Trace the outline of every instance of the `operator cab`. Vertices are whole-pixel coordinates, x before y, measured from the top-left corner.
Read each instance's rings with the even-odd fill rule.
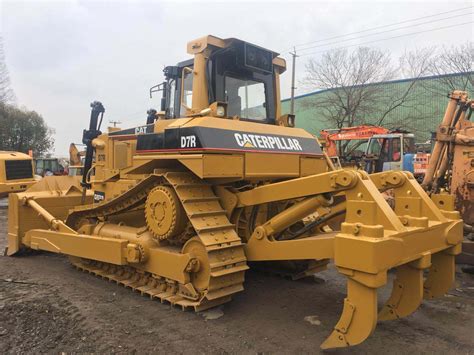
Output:
[[[150,89],[150,94],[159,91],[163,92],[161,103],[161,117],[167,119],[195,116],[201,111],[214,105],[216,109],[209,115],[206,111],[205,115],[223,118],[229,118],[264,123],[275,124],[280,115],[280,99],[278,89],[279,76],[285,69],[285,63],[282,58],[278,58],[276,53],[246,42],[235,39],[223,40],[208,36],[196,41],[205,48],[201,52],[195,51],[193,46],[188,46],[188,51],[195,53],[195,58],[181,62],[174,66],[169,66],[164,69],[166,81]]]
[[[389,170],[408,171],[413,172],[413,160],[416,152],[414,135],[409,133],[388,133],[390,134],[375,135],[369,139],[369,141],[365,156],[365,170],[369,173],[376,173]]]

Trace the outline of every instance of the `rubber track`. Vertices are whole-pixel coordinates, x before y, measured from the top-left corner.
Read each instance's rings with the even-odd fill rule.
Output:
[[[248,268],[246,261],[243,245],[235,230],[235,226],[230,223],[211,187],[192,174],[185,172],[171,172],[161,176],[154,175],[140,182],[125,193],[107,202],[91,208],[84,207],[76,210],[69,216],[67,221],[68,225],[76,225],[82,218],[105,218],[109,215],[122,212],[144,203],[149,191],[159,184],[171,185],[181,201],[191,223],[207,252],[209,262],[210,276],[208,287],[197,295],[192,295],[181,285],[175,281],[158,277],[136,269],[130,266],[121,266],[71,257],[71,262],[79,269],[128,287],[145,295],[180,306],[184,309],[191,307],[198,311],[213,307],[230,301],[233,294],[243,290],[245,272]]]

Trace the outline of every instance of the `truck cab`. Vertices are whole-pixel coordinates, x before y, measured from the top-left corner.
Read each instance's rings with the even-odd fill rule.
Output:
[[[409,171],[414,173],[413,161],[416,152],[414,135],[410,133],[400,132],[394,132],[392,133],[375,135],[370,138],[365,155],[365,170],[369,173],[376,173],[390,170],[403,171]]]

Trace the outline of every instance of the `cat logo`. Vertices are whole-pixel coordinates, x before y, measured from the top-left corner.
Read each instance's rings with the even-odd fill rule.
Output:
[[[139,126],[141,127],[136,127],[135,130],[135,135],[142,134],[146,134],[147,132],[147,126]]]

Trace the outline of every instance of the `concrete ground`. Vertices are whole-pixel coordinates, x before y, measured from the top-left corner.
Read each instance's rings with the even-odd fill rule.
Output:
[[[344,279],[332,267],[314,279],[292,281],[252,271],[247,274],[245,291],[235,296],[233,300],[219,309],[201,314],[186,312],[149,299],[122,287],[76,270],[69,263],[66,257],[45,253],[39,253],[28,256],[14,257],[0,256],[0,353],[28,353],[93,352],[148,353],[152,352],[185,353],[320,353],[319,345],[329,335],[341,312],[345,291]],[[455,287],[443,298],[432,301],[425,301],[418,311],[405,319],[381,323],[369,339],[360,345],[349,349],[327,351],[331,353],[362,353],[385,354],[416,353],[465,354],[474,352],[474,275],[458,273]],[[6,243],[7,217],[7,201],[0,199],[0,246],[2,250]],[[380,291],[380,306],[389,295],[390,285]],[[311,315],[314,325],[304,319]]]

